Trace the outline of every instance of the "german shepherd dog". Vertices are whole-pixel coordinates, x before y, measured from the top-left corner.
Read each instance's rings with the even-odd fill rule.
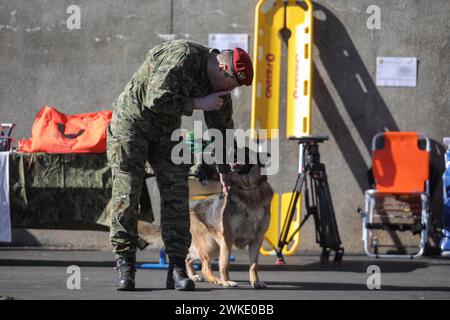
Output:
[[[249,279],[253,288],[265,288],[265,283],[259,280],[257,270],[259,252],[262,245],[264,235],[270,223],[270,204],[274,193],[267,181],[267,177],[261,174],[261,164],[234,164],[232,168],[231,188],[227,195],[221,193],[200,201],[191,201],[190,216],[192,243],[186,261],[187,272],[190,278],[195,281],[206,280],[213,284],[225,287],[233,287],[237,286],[236,282],[232,281],[229,274],[230,258],[230,252],[233,245],[241,249],[248,247],[250,263],[249,274]],[[212,271],[211,263],[219,256],[219,264],[220,278],[216,277]],[[197,275],[193,267],[194,261],[199,259],[202,265],[201,272],[202,276]]]

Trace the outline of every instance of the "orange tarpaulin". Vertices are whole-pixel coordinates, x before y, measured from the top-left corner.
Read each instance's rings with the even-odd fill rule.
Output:
[[[32,128],[32,137],[29,139],[19,140],[19,152],[35,152],[58,153],[106,153],[106,129],[111,120],[112,115],[112,111],[101,111],[97,112],[73,115],[67,115],[62,113],[51,107],[46,106],[41,109],[37,115]]]

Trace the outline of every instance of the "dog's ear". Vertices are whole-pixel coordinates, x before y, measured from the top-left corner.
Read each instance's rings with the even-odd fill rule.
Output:
[[[261,167],[264,167],[269,164],[271,156],[271,154],[267,152],[259,152],[250,148],[246,146],[242,148],[238,148],[236,144],[235,147],[234,161],[237,162],[240,160],[242,161],[242,152],[244,152],[244,163],[250,165],[257,165]],[[238,156],[239,153],[239,158]]]
[[[246,146],[242,147],[237,147],[237,145],[235,146],[234,161],[241,164],[257,164],[257,152]]]
[[[264,167],[270,162],[271,154],[267,152],[261,152],[257,154],[257,163],[260,167]]]

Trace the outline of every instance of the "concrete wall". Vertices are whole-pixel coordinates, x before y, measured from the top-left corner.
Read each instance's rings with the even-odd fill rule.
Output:
[[[370,167],[370,144],[374,133],[385,130],[418,130],[433,139],[434,162],[438,172],[435,176],[437,195],[440,191],[439,175],[442,170],[442,138],[450,134],[449,98],[450,86],[448,78],[450,61],[449,38],[450,1],[446,0],[325,0],[316,2],[314,42],[314,75],[313,134],[330,135],[330,140],[321,147],[323,161],[326,165],[342,240],[347,251],[362,251],[360,220],[355,208],[363,205],[363,191],[368,188],[367,172]],[[45,0],[37,2],[22,0],[7,0],[0,2],[0,121],[17,123],[16,138],[28,137],[35,114],[44,105],[51,105],[66,113],[79,113],[110,108],[112,102],[141,63],[148,49],[170,37],[191,39],[207,45],[208,33],[249,33],[250,52],[253,50],[254,10],[257,0],[237,1],[175,0],[73,1]],[[383,88],[375,86],[375,62],[377,56],[416,56],[419,60],[417,88]],[[294,142],[282,141],[281,150],[283,154],[280,173],[270,179],[277,192],[288,192],[293,187],[298,158],[297,146]],[[234,92],[235,127],[250,128],[251,89],[243,88]],[[71,3],[81,7],[81,30],[68,30],[66,26],[66,9]],[[381,30],[369,30],[366,26],[367,6],[377,4],[381,10]],[[302,232],[303,250],[317,250],[311,220]],[[51,242],[43,231],[33,231],[33,236],[43,243]],[[104,246],[104,235],[92,239]],[[439,225],[440,212],[436,211],[435,216]],[[284,130],[284,111],[280,122]],[[439,197],[435,197],[436,207],[439,208]],[[17,232],[17,242],[24,234]],[[285,106],[285,97],[281,98],[281,105]],[[280,90],[285,93],[285,82]],[[185,119],[188,126],[191,120]]]

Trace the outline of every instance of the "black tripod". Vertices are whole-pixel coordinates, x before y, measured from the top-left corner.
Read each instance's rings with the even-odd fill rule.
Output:
[[[329,139],[328,137],[312,136],[299,138],[291,138],[299,141],[299,171],[296,182],[290,202],[287,215],[282,228],[276,250],[277,258],[277,264],[285,264],[282,252],[283,248],[291,242],[295,235],[301,228],[310,216],[314,217],[316,233],[316,241],[322,249],[320,260],[323,263],[328,263],[330,252],[335,251],[334,263],[340,265],[342,261],[344,250],[341,246],[341,242],[335,216],[324,163],[320,162],[319,144]],[[296,206],[300,196],[303,186],[304,188],[304,196],[307,213],[296,230],[288,237],[290,226],[296,210]],[[311,195],[308,188],[308,184],[311,189]]]

